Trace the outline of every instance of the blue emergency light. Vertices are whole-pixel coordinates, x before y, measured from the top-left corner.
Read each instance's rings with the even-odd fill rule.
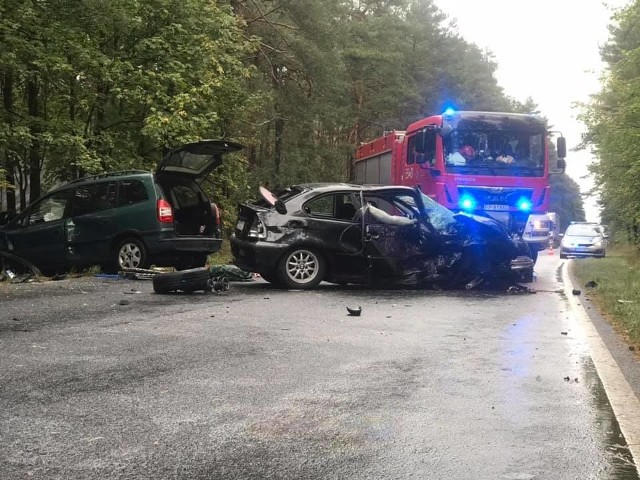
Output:
[[[464,195],[464,196],[460,198],[459,203],[460,208],[467,211],[471,211],[476,209],[477,203],[477,202],[472,196],[468,195]]]
[[[525,198],[520,198],[517,203],[517,207],[520,211],[527,212],[531,210],[532,206],[532,205],[531,201]]]

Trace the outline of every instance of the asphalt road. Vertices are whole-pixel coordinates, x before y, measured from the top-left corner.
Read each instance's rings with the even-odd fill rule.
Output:
[[[235,284],[225,294],[153,295],[151,282],[84,278],[37,284],[0,286],[0,479],[380,479],[638,479],[637,472],[594,366],[585,337],[579,333],[562,286],[558,257],[543,255],[539,262],[535,294],[511,295],[503,292],[378,290],[324,285],[312,292],[273,290],[263,281]],[[347,316],[346,306],[363,308],[361,317]]]

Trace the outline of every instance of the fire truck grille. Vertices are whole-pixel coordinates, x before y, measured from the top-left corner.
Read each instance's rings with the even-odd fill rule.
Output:
[[[509,188],[503,188],[459,187],[458,190],[459,197],[472,196],[479,205],[501,205],[516,206],[518,202],[524,199],[531,201],[533,189]]]

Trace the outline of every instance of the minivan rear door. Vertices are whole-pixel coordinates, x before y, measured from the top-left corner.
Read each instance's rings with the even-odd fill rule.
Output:
[[[117,181],[109,181],[79,185],[73,189],[69,218],[66,223],[66,235],[68,244],[67,253],[69,263],[73,265],[85,265],[103,263],[110,259],[110,246],[115,234],[114,211],[116,205]]]
[[[222,156],[228,153],[241,150],[244,147],[240,144],[223,140],[202,140],[202,141],[186,144],[170,151],[161,161],[156,172],[158,174],[176,174],[189,177],[195,180],[202,180],[214,169],[222,163]]]

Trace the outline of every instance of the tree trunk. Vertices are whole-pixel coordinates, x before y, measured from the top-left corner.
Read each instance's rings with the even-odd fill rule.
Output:
[[[284,120],[278,116],[275,121],[274,127],[275,129],[275,135],[274,158],[275,170],[276,176],[280,174],[282,159],[283,131],[284,133]]]
[[[272,72],[273,74],[273,86],[276,93],[275,105],[274,109],[275,113],[274,130],[274,163],[276,176],[279,176],[281,168],[282,158],[282,151],[284,127],[284,120],[281,115],[278,96],[279,96],[277,92],[282,88],[281,75],[281,68],[274,64]]]
[[[13,121],[12,113],[14,105],[13,104],[13,73],[9,71],[3,75],[3,106],[7,115],[9,127],[11,128]],[[15,164],[14,160],[9,152],[5,152],[6,181],[10,186],[15,184],[14,174]],[[9,187],[6,191],[6,208],[8,212],[16,212],[16,203],[15,190]]]
[[[39,197],[41,193],[41,151],[39,137],[40,129],[37,123],[39,112],[39,87],[36,79],[30,79],[27,84],[27,96],[28,112],[31,119],[31,123],[30,130],[32,138],[32,143],[29,154],[29,191],[30,201],[33,201]]]

